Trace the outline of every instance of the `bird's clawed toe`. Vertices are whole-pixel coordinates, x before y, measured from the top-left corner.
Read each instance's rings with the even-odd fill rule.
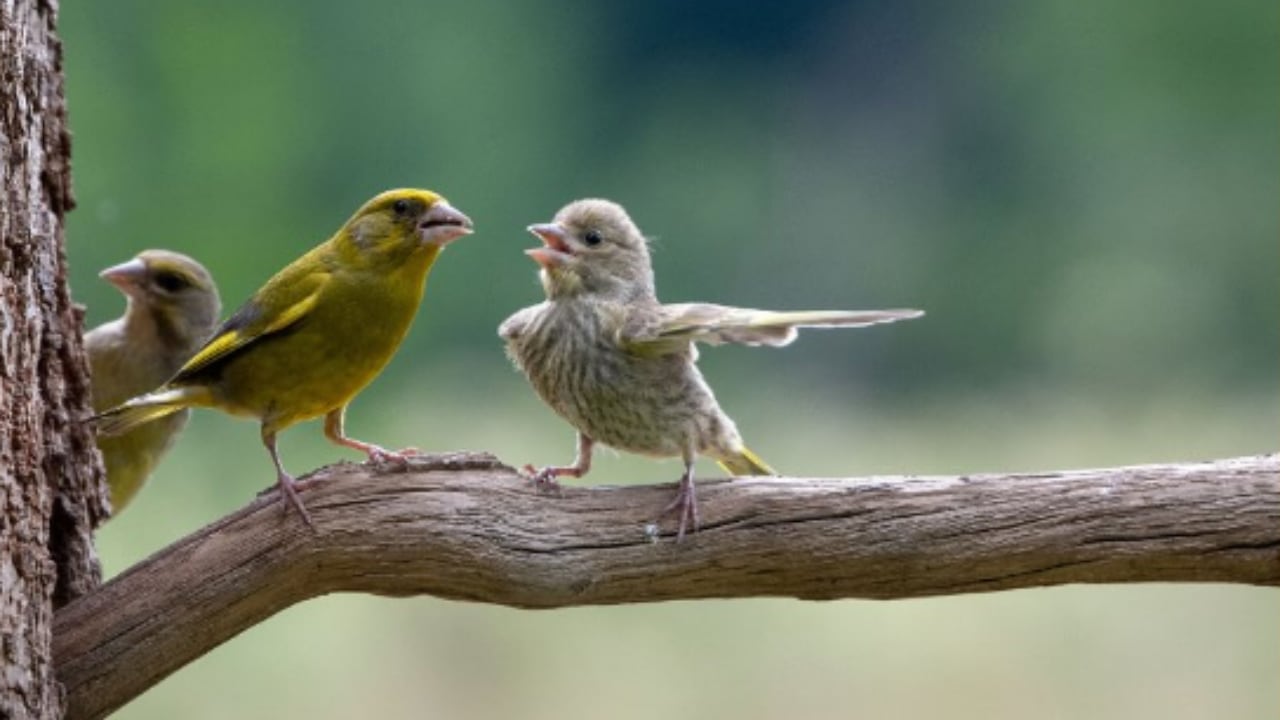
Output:
[[[551,466],[536,468],[531,464],[526,464],[522,469],[522,475],[532,483],[539,492],[559,495],[562,491],[562,487],[557,478],[563,474],[568,474],[565,468]]]
[[[700,516],[697,505],[695,485],[690,476],[682,478],[676,495],[668,505],[660,513],[659,518],[672,514],[676,514],[678,524],[677,543],[683,540],[687,530],[697,533],[700,528]]]
[[[368,463],[374,465],[393,464],[402,468],[407,466],[409,458],[423,454],[417,447],[410,447],[395,451],[389,450],[372,444],[366,451]]]
[[[295,483],[291,478],[282,476],[278,481],[277,485],[281,493],[282,509],[287,515],[291,506],[299,514],[306,525],[314,531],[315,526],[311,516],[301,499],[295,487]]]

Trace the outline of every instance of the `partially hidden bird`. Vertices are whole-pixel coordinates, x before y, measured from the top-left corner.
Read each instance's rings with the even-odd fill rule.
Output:
[[[590,470],[594,444],[600,443],[625,451],[655,457],[680,457],[684,466],[675,497],[661,512],[658,519],[674,513],[678,519],[677,540],[700,525],[692,465],[699,454],[713,458],[731,475],[775,475],[775,471],[745,445],[734,423],[722,410],[698,368],[695,343],[784,346],[795,340],[799,327],[857,327],[921,317],[919,309],[776,312],[703,303],[662,304],[657,297],[647,241],[622,206],[608,200],[584,198],[562,208],[550,223],[532,225],[528,228],[544,245],[524,251],[537,263],[546,301],[516,312],[498,327],[508,354],[544,402],[577,430],[577,453],[572,465],[524,469],[540,487],[556,487],[558,477],[581,477]]]
[[[99,275],[120,290],[127,300],[124,315],[87,331],[84,342],[90,365],[93,408],[100,412],[157,387],[169,379],[209,338],[218,321],[220,306],[218,291],[211,275],[199,262],[181,253],[154,249],[141,252],[132,259],[103,270]],[[104,461],[113,515],[118,515],[132,501],[185,426],[189,412],[179,411],[114,437],[99,437],[97,443]]]
[[[313,526],[311,516],[298,494],[293,477],[283,468],[276,445],[277,433],[298,422],[324,416],[323,434],[334,443],[365,453],[370,461],[403,461],[417,449],[393,451],[348,437],[343,427],[346,405],[384,369],[407,333],[423,297],[427,275],[442,250],[453,241],[474,231],[471,220],[435,192],[413,189],[385,191],[368,201],[330,238],[277,273],[218,329],[212,338],[161,387],[95,416],[99,434],[113,436],[146,422],[192,407],[212,407],[234,415],[258,419],[262,438],[275,467],[279,491],[309,526]]]

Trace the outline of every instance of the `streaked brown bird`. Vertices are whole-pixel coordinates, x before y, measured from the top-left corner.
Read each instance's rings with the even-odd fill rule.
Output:
[[[558,476],[582,477],[590,470],[593,445],[598,442],[621,450],[656,457],[681,457],[684,464],[677,495],[661,513],[678,516],[677,540],[700,525],[692,466],[698,454],[710,456],[733,475],[773,475],[775,471],[745,446],[733,421],[723,412],[697,366],[696,343],[785,346],[795,339],[799,327],[857,327],[921,317],[920,310],[826,311],[775,312],[702,303],[662,304],[657,298],[647,241],[622,207],[608,200],[584,199],[563,207],[551,222],[528,227],[544,244],[525,252],[538,263],[547,301],[518,311],[498,328],[514,364],[525,374],[539,396],[578,431],[577,455],[572,465],[525,469],[540,486],[555,486]]]
[[[124,315],[90,330],[85,336],[85,346],[90,364],[94,410],[101,411],[159,386],[173,375],[211,335],[220,314],[220,300],[212,277],[200,263],[185,255],[164,250],[146,250],[130,260],[102,271],[99,275],[124,293],[127,303]],[[182,411],[139,426],[124,435],[98,438],[98,447],[103,456],[114,516],[118,514],[131,502],[184,427],[190,413]]]

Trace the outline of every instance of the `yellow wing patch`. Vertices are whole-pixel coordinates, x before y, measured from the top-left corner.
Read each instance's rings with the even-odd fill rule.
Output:
[[[260,338],[283,331],[304,318],[315,308],[330,277],[327,273],[313,275],[305,280],[304,295],[274,313],[269,303],[263,303],[263,298],[273,298],[271,283],[229,319],[208,343],[178,371],[175,380],[194,374]]]

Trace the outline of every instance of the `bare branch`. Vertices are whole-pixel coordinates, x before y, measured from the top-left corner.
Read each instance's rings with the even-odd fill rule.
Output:
[[[487,455],[451,455],[416,460],[406,469],[339,465],[317,471],[303,493],[318,528],[313,533],[282,508],[274,493],[174,544],[56,613],[55,663],[69,700],[68,718],[100,718],[198,656],[285,607],[325,593],[351,591],[398,596],[422,594],[530,608],[708,598],[782,596],[806,599],[919,597],[1074,583],[1219,582],[1280,586],[1280,455],[1196,463],[1032,474],[835,479],[754,478],[700,483],[703,530],[681,543],[649,537],[644,530],[672,493],[671,485],[568,488],[559,496],[539,495],[510,468]]]

